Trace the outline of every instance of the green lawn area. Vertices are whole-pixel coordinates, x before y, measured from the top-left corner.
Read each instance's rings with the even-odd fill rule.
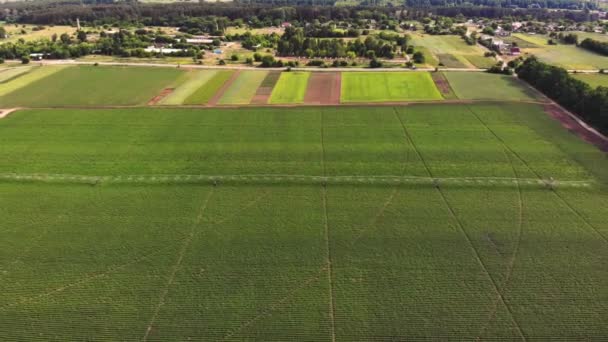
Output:
[[[572,45],[566,45],[562,44],[554,45],[548,45],[549,36],[541,35],[514,34],[515,37],[525,40],[537,45],[537,48],[524,48],[523,52],[535,55],[541,60],[548,63],[568,69],[577,69],[582,70],[608,68],[608,59],[606,57]]]
[[[218,71],[214,70],[190,70],[181,75],[172,87],[174,91],[160,101],[159,104],[166,105],[180,105],[184,103],[186,99],[199,89],[215,76]]]
[[[437,89],[429,73],[421,72],[342,72],[342,79],[341,100],[344,102],[370,102],[403,101],[438,100],[443,98]]]
[[[303,103],[306,92],[308,81],[310,76],[310,72],[283,72],[272,91],[269,101],[270,104],[275,104]]]
[[[8,107],[26,106],[30,107],[71,106],[122,105],[129,105],[144,104],[177,78],[183,72],[177,69],[167,68],[133,67],[72,66],[64,68],[45,77],[30,82],[24,86],[0,97],[0,103]],[[26,76],[14,80],[18,82],[25,82]],[[43,66],[40,71],[44,70],[51,67]],[[27,75],[35,76],[34,72]],[[5,84],[10,86],[11,82]]]
[[[594,88],[600,86],[608,87],[608,75],[604,74],[583,74],[577,73],[579,74],[571,74],[574,78],[578,79],[587,83]]]
[[[120,109],[35,109],[20,111],[0,120],[0,288],[0,330],[4,341],[74,341],[95,340],[296,341],[362,341],[389,340],[601,340],[608,335],[608,305],[605,300],[608,221],[608,161],[603,153],[569,133],[534,104],[424,104],[399,107],[257,108],[229,109],[124,108]],[[553,179],[553,191],[539,180]]]
[[[233,70],[220,70],[215,72],[215,73],[209,80],[204,83],[188,96],[183,102],[183,104],[192,105],[199,105],[206,104],[217,92],[230,78],[234,72]]]
[[[457,97],[461,99],[490,100],[519,101],[517,100],[535,100],[534,92],[512,76],[494,74],[482,72],[444,72]]]
[[[268,74],[268,71],[243,71],[230,87],[226,91],[220,100],[218,104],[249,104],[258,89]]]

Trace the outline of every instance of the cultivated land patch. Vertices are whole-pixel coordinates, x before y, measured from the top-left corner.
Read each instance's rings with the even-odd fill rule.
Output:
[[[311,74],[305,96],[304,101],[307,104],[340,104],[341,84],[341,73],[337,72],[316,72]]]
[[[310,72],[282,72],[273,90],[269,99],[269,103],[276,104],[288,104],[303,103],[307,88],[308,81],[311,74]]]
[[[268,74],[268,71],[243,71],[227,90],[223,94],[218,103],[221,104],[249,104],[255,95],[257,90]]]
[[[523,51],[536,56],[542,61],[568,69],[597,69],[608,68],[608,58],[601,55],[573,45],[566,45],[562,44],[554,45],[549,45],[548,42],[549,37],[545,35],[514,34],[514,36],[539,46],[535,48],[524,48]]]
[[[478,68],[485,69],[489,68],[497,64],[497,60],[491,57],[487,57],[480,55],[481,56],[472,55],[468,55],[464,57],[466,58],[466,60]]]
[[[341,96],[342,102],[394,102],[413,101],[436,100],[442,99],[441,95],[437,89],[429,73],[421,72],[366,72],[358,73],[354,72],[350,73],[342,73],[342,87]]]
[[[462,68],[471,68],[476,65],[468,60],[468,56],[482,56],[488,51],[477,45],[468,45],[460,36],[452,35],[430,35],[417,32],[411,34],[412,38],[412,45],[416,46],[417,51],[422,47],[422,52],[433,56],[430,61],[427,56],[426,63],[435,66],[433,59],[437,60],[442,63],[447,67]]]
[[[159,104],[166,105],[180,105],[184,103],[186,99],[207,82],[216,75],[217,71],[215,70],[189,70],[178,78],[172,86],[173,90],[171,93],[159,101]]]
[[[235,71],[233,70],[219,70],[206,82],[204,83],[184,100],[183,104],[192,105],[200,105],[207,104],[224,84],[230,79]]]
[[[587,83],[594,88],[600,86],[608,87],[608,75],[604,74],[581,74],[579,73],[570,75],[577,79],[583,81]]]
[[[232,86],[235,81],[239,78],[242,71],[240,70],[235,70],[230,76],[221,86],[210,99],[208,102],[208,105],[213,106],[217,105],[219,101],[223,96],[226,91]]]
[[[4,83],[0,83],[0,107],[8,105],[11,102],[8,95],[32,83],[42,79],[62,70],[66,66],[46,66],[42,67],[34,67],[26,74],[24,74],[16,78],[13,78]]]
[[[444,72],[445,75],[457,97],[461,99],[515,101],[530,101],[537,100],[534,92],[517,79],[511,76],[479,72]]]
[[[145,104],[179,76],[183,72],[177,69],[163,68],[135,67],[70,66],[66,67],[43,78],[32,81],[7,95],[0,97],[0,104],[4,106],[50,107],[57,106],[87,106],[110,105],[128,105]],[[22,81],[35,72],[33,72],[14,81]],[[40,68],[40,72],[52,67],[45,66]],[[11,81],[5,85],[10,86]]]
[[[2,279],[0,295],[0,329],[5,340],[331,340],[342,341],[383,339],[389,330],[391,339],[467,340],[526,339],[600,340],[608,334],[608,304],[604,299],[608,228],[607,161],[603,153],[569,133],[534,104],[503,103],[464,105],[426,104],[401,107],[363,107],[204,109],[164,109],[160,108],[23,110],[0,120],[0,267]]]
[[[277,82],[280,77],[281,73],[280,71],[269,71],[268,73],[260,85],[251,101],[252,104],[267,104],[273,89]]]

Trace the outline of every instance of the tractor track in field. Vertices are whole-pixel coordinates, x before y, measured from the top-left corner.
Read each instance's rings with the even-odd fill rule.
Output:
[[[499,295],[504,297],[509,285],[512,276],[514,265],[519,253],[523,232],[523,212],[524,208],[523,203],[523,194],[519,182],[517,182],[518,200],[518,211],[517,234],[516,243],[511,257],[508,261],[504,284],[498,289],[500,290]],[[508,160],[515,178],[519,180],[519,176],[510,154],[510,148],[503,139],[499,137],[495,131],[491,129],[487,123],[473,110],[469,109],[471,113],[485,128],[488,131],[494,136],[497,141],[501,144],[504,156]],[[482,336],[485,332],[488,326],[495,318],[498,311],[498,303],[501,298],[497,298],[493,305],[493,309],[487,321],[482,328],[476,340],[477,341],[481,340]],[[521,336],[525,338],[525,337],[513,315],[512,317]]]
[[[200,223],[208,206],[208,204],[215,191],[215,186],[209,192],[199,210],[199,212],[191,228],[190,232],[184,241],[181,248],[179,250],[176,261],[171,270],[169,278],[162,292],[146,330],[142,341],[147,341],[162,307],[165,303],[166,298],[170,289],[174,282],[177,273],[181,267],[182,262],[186,252],[189,248],[194,238],[197,234],[196,228]]]
[[[480,254],[466,230],[463,223],[457,215],[452,206],[449,202],[441,186],[437,185],[435,188],[446,206],[450,215],[459,228],[465,238],[473,253],[477,262],[482,270],[488,278],[499,300],[508,312],[510,317],[518,331],[519,335],[526,341],[526,337],[520,325],[515,318],[515,316],[500,290],[494,278],[489,271],[482,259]],[[432,178],[434,178],[433,173],[427,163],[414,141],[405,124],[400,120],[405,135],[413,148],[422,162],[428,174]]]

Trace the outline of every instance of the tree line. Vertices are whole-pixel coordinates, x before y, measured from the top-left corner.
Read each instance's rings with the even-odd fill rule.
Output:
[[[314,57],[348,58],[363,57],[373,59],[379,57],[392,59],[399,50],[405,51],[410,37],[406,35],[391,34],[383,32],[376,36],[372,35],[367,36],[364,41],[357,39],[347,42],[342,39],[324,39],[320,38],[306,37],[303,29],[299,28],[287,27],[277,45],[277,55],[282,56],[293,56],[313,58]]]
[[[586,38],[581,42],[579,46],[586,49],[605,56],[608,56],[608,42],[604,42],[596,40],[590,38]]]
[[[534,57],[530,57],[516,68],[517,76],[524,80],[566,108],[574,113],[586,122],[604,134],[608,134],[608,87],[601,87],[593,88],[585,82],[576,79],[569,74],[565,69],[540,62]]]

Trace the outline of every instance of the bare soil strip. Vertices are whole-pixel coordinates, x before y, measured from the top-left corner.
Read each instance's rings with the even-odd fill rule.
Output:
[[[208,100],[207,106],[217,106],[219,101],[222,97],[226,91],[234,82],[239,76],[241,72],[241,70],[236,70],[231,76],[217,91],[209,101]]]
[[[13,112],[18,110],[22,108],[12,108],[10,109],[0,109],[0,119],[7,117],[7,116]]]
[[[574,117],[559,106],[555,104],[549,104],[544,107],[546,113],[547,113],[552,117],[560,122],[562,126],[582,139],[596,146],[601,150],[608,153],[608,139],[599,133],[591,129],[580,120]]]
[[[431,76],[436,86],[439,90],[442,96],[446,99],[455,99],[457,98],[450,85],[449,82],[443,73],[439,72],[432,72]]]
[[[304,100],[305,104],[340,104],[341,84],[341,73],[337,72],[328,72],[326,73],[312,73],[309,80],[306,93]]]
[[[155,105],[159,102],[164,98],[170,94],[174,91],[174,88],[166,88],[161,91],[161,92],[149,101],[148,102],[147,104],[150,105]]]
[[[280,76],[280,71],[270,71],[265,78],[260,86],[257,90],[255,94],[250,103],[258,105],[263,105],[267,104],[273,89],[277,82]]]

